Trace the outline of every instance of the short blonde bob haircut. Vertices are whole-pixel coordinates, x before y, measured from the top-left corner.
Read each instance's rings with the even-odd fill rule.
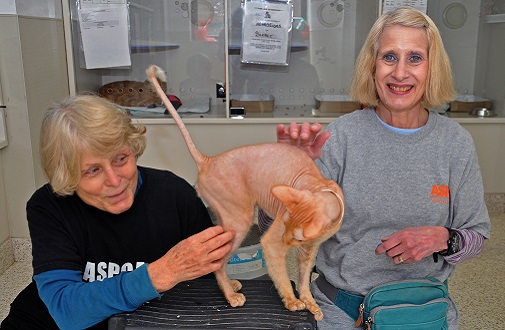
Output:
[[[431,19],[423,13],[415,9],[401,7],[380,16],[372,27],[364,44],[357,58],[350,88],[350,96],[356,101],[368,106],[378,106],[380,102],[374,81],[375,71],[375,66],[378,54],[380,38],[383,31],[389,27],[397,25],[408,27],[423,29],[425,30],[428,38],[428,64],[429,70],[427,78],[426,90],[421,101],[425,108],[434,108],[448,102],[452,101],[455,95],[453,77],[449,58],[445,50],[439,30]]]
[[[82,152],[86,152],[99,156],[113,157],[125,148],[129,148],[136,158],[140,157],[144,151],[146,146],[145,132],[146,128],[141,125],[134,126],[130,117],[125,110],[103,98],[95,95],[81,95],[68,98],[50,108],[43,118],[40,142],[40,151],[41,163],[47,178],[55,193],[59,195],[72,195],[75,191],[81,178],[81,171],[80,164]]]

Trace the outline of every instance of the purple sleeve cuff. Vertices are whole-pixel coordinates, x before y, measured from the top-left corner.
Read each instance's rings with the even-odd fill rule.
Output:
[[[450,264],[455,265],[463,262],[470,259],[478,256],[482,250],[485,237],[471,229],[454,229],[460,237],[460,250],[456,253],[449,256],[443,258]]]

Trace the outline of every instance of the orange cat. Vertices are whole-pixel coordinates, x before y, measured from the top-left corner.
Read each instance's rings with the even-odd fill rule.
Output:
[[[260,144],[245,146],[230,150],[214,157],[205,156],[198,151],[181,119],[158,84],[156,77],[164,74],[160,68],[152,65],[147,71],[148,76],[181,131],[190,152],[198,167],[198,182],[196,188],[199,194],[208,204],[218,217],[219,223],[226,230],[233,230],[236,234],[232,249],[227,258],[231,257],[247,234],[253,223],[255,207],[262,209],[275,220],[261,240],[268,271],[286,308],[292,311],[306,309],[313,313],[317,321],[324,316],[309,290],[310,276],[317,249],[321,243],[337,232],[340,228],[344,212],[343,192],[335,182],[324,178],[312,159],[297,147],[285,144],[275,143]],[[229,279],[224,267],[214,273],[224,295],[232,307],[241,306],[245,303],[245,296],[238,292],[242,287],[239,281]],[[294,294],[286,268],[286,254],[291,247],[299,247],[299,300]]]

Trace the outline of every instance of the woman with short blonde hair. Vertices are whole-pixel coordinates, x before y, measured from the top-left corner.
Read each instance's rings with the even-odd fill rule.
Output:
[[[105,156],[114,154],[124,147],[128,145],[137,160],[143,153],[146,146],[145,134],[147,129],[142,125],[133,125],[127,111],[103,98],[93,95],[81,95],[73,98],[69,98],[51,107],[43,120],[41,133],[40,146],[41,163],[49,182],[56,193],[60,195],[69,195],[73,194],[81,177],[80,164],[80,151],[87,151],[96,154]]]
[[[321,133],[322,125],[309,123],[277,125],[277,141],[300,146],[316,163],[324,176],[340,185],[346,198],[346,212],[341,229],[319,247],[315,265],[319,275],[311,285],[311,291],[324,316],[317,324],[318,329],[355,329],[358,324],[374,327],[372,318],[363,320],[360,315],[365,295],[373,288],[386,283],[423,277],[434,277],[444,282],[453,274],[455,266],[480,254],[485,240],[490,237],[490,221],[485,202],[479,163],[471,135],[455,121],[430,109],[452,100],[454,93],[450,64],[437,28],[425,14],[413,8],[399,8],[380,17],[373,26],[357,60],[350,96],[368,107],[338,117]],[[455,303],[450,299],[446,310],[441,310],[440,328],[458,330],[459,315]],[[394,319],[397,328],[413,328],[408,325],[399,325],[398,321],[412,321],[407,314]],[[264,229],[270,225],[267,218],[258,213],[259,227]],[[433,325],[435,320],[425,320],[427,324]],[[424,316],[434,313],[418,313]]]
[[[422,102],[423,106],[428,109],[436,107],[453,100],[455,96],[452,72],[449,56],[445,50],[439,30],[433,21],[426,15],[418,11],[414,11],[407,8],[398,8],[397,10],[381,15],[371,29],[365,42],[356,60],[353,78],[351,83],[350,92],[350,96],[355,100],[367,106],[378,106],[380,101],[377,92],[374,80],[375,67],[379,49],[379,39],[385,29],[395,25],[423,29],[428,37],[428,62],[429,68],[427,85]]]
[[[94,95],[79,95],[67,99],[49,109],[43,120],[41,132],[40,150],[42,165],[49,182],[36,190],[27,203],[26,210],[32,248],[33,281],[13,300],[9,313],[0,326],[2,330],[25,329],[107,329],[108,317],[118,313],[132,311],[180,283],[214,272],[225,264],[224,256],[230,251],[234,232],[225,232],[221,226],[214,226],[206,207],[190,184],[170,171],[136,165],[146,146],[146,127],[134,124],[126,111],[105,99]]]

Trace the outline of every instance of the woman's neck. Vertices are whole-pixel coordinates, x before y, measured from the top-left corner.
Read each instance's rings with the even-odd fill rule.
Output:
[[[401,128],[409,129],[422,127],[427,123],[428,119],[428,111],[420,106],[416,109],[412,109],[403,111],[392,111],[381,105],[379,105],[375,110],[380,119],[387,124],[394,127]]]

